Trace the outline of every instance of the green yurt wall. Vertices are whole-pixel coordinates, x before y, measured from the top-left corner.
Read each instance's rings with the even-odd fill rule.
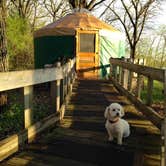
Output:
[[[47,64],[53,64],[60,58],[58,57],[62,58],[66,57],[67,58],[72,58],[75,54],[75,36],[41,36],[43,37],[38,37],[34,39],[34,52],[35,64],[35,68],[44,68],[44,65]]]
[[[99,31],[99,41],[100,59],[100,64],[102,67],[101,73],[101,77],[103,77],[109,74],[109,68],[103,67],[108,64],[109,64],[109,59],[112,58],[120,58],[125,57],[125,39],[122,33],[118,31],[114,32],[106,31],[107,30],[103,30]]]

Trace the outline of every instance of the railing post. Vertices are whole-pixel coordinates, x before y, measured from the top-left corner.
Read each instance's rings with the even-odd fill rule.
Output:
[[[110,61],[110,79],[113,75],[113,65],[111,63],[111,59]]]
[[[60,86],[61,80],[55,80],[57,81],[52,81],[51,84],[50,92],[51,96],[51,101],[53,110],[58,111],[60,108],[60,97],[61,99],[60,90]],[[57,62],[56,67],[61,67],[61,63],[59,62]]]
[[[24,126],[26,129],[30,126],[32,125],[33,121],[33,111],[32,113],[33,105],[33,101],[32,103],[33,99],[33,86],[28,86],[24,87]]]
[[[67,72],[67,93],[71,92],[70,91],[70,87],[71,77],[70,78],[71,70],[71,65],[70,61],[66,64],[68,65]]]
[[[164,93],[164,111],[165,111],[165,113],[166,113],[166,69],[164,70],[164,86],[163,86],[164,92],[163,93]],[[166,114],[165,114],[166,115]],[[166,116],[165,117],[166,117]]]
[[[149,107],[152,103],[152,98],[153,84],[153,79],[149,77],[148,78],[148,85],[147,89],[148,87],[147,92],[147,104]]]
[[[118,77],[117,70],[117,66],[115,65],[113,65],[113,76],[116,81],[117,81]]]
[[[70,92],[72,92],[73,84],[73,65],[71,60],[70,62]]]
[[[119,66],[119,76],[118,81],[120,85],[122,82],[122,68],[123,67]]]
[[[163,85],[164,91],[164,111],[165,115],[164,113],[164,118],[161,125],[161,138],[162,142],[161,151],[161,164],[159,165],[164,166],[166,165],[166,68],[164,71],[164,87]]]
[[[52,108],[56,111],[58,111],[60,108],[60,80],[55,80],[57,81],[52,81],[51,84],[51,102],[52,100],[51,104],[52,102]]]
[[[61,79],[61,103],[62,103],[65,97],[64,84],[65,86],[65,79],[64,78],[66,77],[63,77],[62,81]]]
[[[136,97],[140,98],[141,94],[142,78],[143,77],[139,74],[137,74],[137,80],[136,93]]]
[[[124,69],[123,80],[123,86],[126,90],[128,87],[128,85],[129,73],[127,69]]]
[[[64,78],[64,96],[68,95],[67,94],[67,69],[65,69]]]
[[[128,73],[128,84],[127,89],[130,93],[132,89],[132,82],[133,72],[129,70]]]

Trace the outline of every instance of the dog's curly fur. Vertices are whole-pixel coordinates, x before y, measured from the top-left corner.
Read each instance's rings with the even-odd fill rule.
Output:
[[[107,140],[111,141],[115,138],[117,138],[117,144],[122,145],[122,141],[123,137],[128,137],[130,134],[130,127],[128,123],[128,122],[123,119],[120,118],[124,116],[124,111],[122,106],[120,104],[116,103],[112,103],[105,109],[104,116],[106,119],[105,127],[106,127],[109,137],[109,139]]]

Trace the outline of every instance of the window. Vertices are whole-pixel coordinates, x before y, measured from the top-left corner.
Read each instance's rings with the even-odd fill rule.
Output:
[[[95,34],[87,34],[84,33],[80,34],[80,52],[95,52]]]

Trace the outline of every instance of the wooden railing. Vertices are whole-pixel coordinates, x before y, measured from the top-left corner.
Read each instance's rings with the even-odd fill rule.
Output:
[[[0,73],[0,92],[13,89],[20,88],[24,88],[24,130],[5,139],[0,141],[0,161],[1,161],[9,156],[19,150],[19,147],[24,145],[27,142],[31,142],[35,137],[39,133],[56,122],[62,119],[64,115],[65,107],[67,101],[71,94],[72,89],[72,85],[75,79],[75,59],[72,59],[64,65],[53,68],[49,68],[33,70],[23,71],[10,72]],[[50,94],[51,96],[52,106],[56,112],[36,123],[33,123],[33,86],[39,84],[44,83],[48,83],[46,82],[51,82]]]
[[[166,147],[166,70],[153,68],[135,64],[116,59],[110,59],[110,69],[111,79],[115,86],[133,102],[138,109],[139,110],[156,126],[160,129],[161,133],[161,141],[163,144],[161,148],[161,166],[165,166],[166,162],[166,151],[165,153]],[[159,115],[151,106],[152,102],[152,100],[153,84],[154,80],[160,81],[163,85],[164,101],[163,100],[164,108],[164,116]],[[140,100],[141,88],[141,81],[143,76],[147,77],[148,81],[147,86],[147,96],[146,103],[143,103],[141,99]],[[137,77],[134,79],[136,79],[136,83],[135,92],[132,91],[131,84],[132,86],[133,73],[136,73]]]

